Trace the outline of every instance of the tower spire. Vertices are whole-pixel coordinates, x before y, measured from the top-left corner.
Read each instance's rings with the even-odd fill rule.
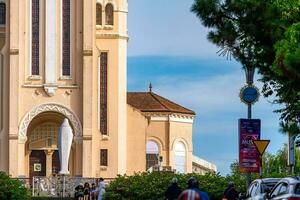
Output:
[[[149,92],[152,92],[152,87],[153,89],[152,84],[150,81],[149,88]]]

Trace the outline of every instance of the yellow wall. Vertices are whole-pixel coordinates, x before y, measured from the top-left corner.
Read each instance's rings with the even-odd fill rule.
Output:
[[[127,125],[128,123],[127,130],[128,135],[127,138],[127,171],[126,175],[131,175],[135,172],[140,172],[145,171],[146,165],[146,134],[145,134],[148,123],[147,119],[137,110],[130,106],[128,106],[127,109],[128,113],[127,114]]]
[[[170,148],[170,164],[174,169],[175,165],[175,160],[174,149],[176,142],[183,142],[186,148],[186,157],[187,161],[186,164],[186,168],[187,172],[192,172],[192,153],[193,149],[192,142],[192,125],[191,123],[177,122],[170,122],[170,144],[169,142]]]

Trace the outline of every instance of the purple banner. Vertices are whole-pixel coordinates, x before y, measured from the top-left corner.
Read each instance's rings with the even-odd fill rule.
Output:
[[[260,155],[254,143],[253,144],[253,140],[260,140],[261,121],[258,119],[240,119],[239,122],[239,158],[240,172],[259,172],[260,164]]]

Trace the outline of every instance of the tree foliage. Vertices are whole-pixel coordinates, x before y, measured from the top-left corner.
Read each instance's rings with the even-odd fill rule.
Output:
[[[195,0],[192,10],[199,18],[204,26],[210,28],[208,39],[222,49],[219,54],[231,56],[241,63],[245,68],[257,68],[259,73],[262,75],[262,80],[264,84],[263,93],[266,97],[275,94],[276,98],[274,102],[282,105],[281,109],[277,110],[281,115],[281,119],[288,121],[300,121],[300,8],[300,0],[199,0]]]
[[[155,172],[151,173],[145,173],[137,174],[133,176],[118,176],[114,181],[110,183],[105,194],[105,199],[122,200],[130,199],[131,200],[149,199],[150,200],[163,200],[165,192],[171,181],[174,176],[177,177],[179,185],[182,189],[187,189],[187,182],[190,177],[196,177],[202,190],[207,192],[211,200],[222,199],[223,193],[229,182],[233,182],[236,183],[237,189],[241,192],[245,192],[245,181],[238,176],[227,176],[225,177],[215,173],[207,174],[202,176],[198,174],[179,174],[159,172]]]
[[[30,200],[31,198],[30,191],[18,180],[12,179],[3,172],[0,172],[0,199],[11,200]]]

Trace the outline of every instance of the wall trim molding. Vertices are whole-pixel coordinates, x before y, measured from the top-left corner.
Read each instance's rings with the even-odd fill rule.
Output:
[[[128,35],[124,35],[116,33],[96,33],[96,39],[123,39],[128,41],[129,39]]]
[[[172,114],[154,113],[142,113],[147,117],[149,117],[150,121],[163,121],[176,122],[189,123],[193,123],[195,117],[191,115],[177,114]]]
[[[84,49],[83,52],[83,56],[93,56],[93,50],[91,49]]]

